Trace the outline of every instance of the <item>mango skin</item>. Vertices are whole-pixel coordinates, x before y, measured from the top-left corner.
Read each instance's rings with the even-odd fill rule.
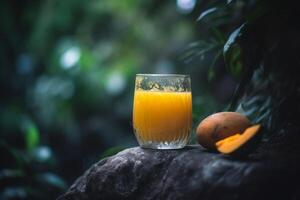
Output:
[[[241,133],[246,129],[251,126],[251,123],[247,117],[239,113],[235,112],[219,112],[209,116],[202,121],[201,122],[198,126],[196,132],[197,139],[198,143],[204,147],[209,150],[216,151],[217,149],[215,144],[216,142],[228,137],[234,135],[238,133]]]

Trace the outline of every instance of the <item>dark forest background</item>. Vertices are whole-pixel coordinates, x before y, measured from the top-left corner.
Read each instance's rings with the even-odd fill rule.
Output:
[[[175,1],[143,0],[93,0],[89,1],[71,0],[48,0],[44,1],[28,0],[20,1],[13,0],[0,2],[0,84],[1,88],[0,109],[0,199],[53,199],[63,192],[77,177],[93,163],[104,157],[112,155],[123,149],[137,145],[133,134],[131,120],[135,73],[165,73],[190,74],[192,79],[193,105],[193,121],[194,127],[190,144],[195,143],[194,130],[200,120],[211,113],[226,110],[236,110],[249,116],[253,122],[261,122],[271,129],[276,117],[265,120],[272,112],[274,106],[273,102],[285,102],[282,96],[265,92],[273,80],[265,79],[266,74],[273,73],[267,62],[279,47],[288,48],[280,43],[283,37],[281,33],[287,22],[294,24],[290,10],[293,6],[289,4],[282,5],[274,1],[236,0],[219,1],[213,0],[179,0]],[[264,88],[261,92],[251,94],[251,99],[244,95],[245,88],[249,90],[258,86]],[[295,91],[290,84],[286,84],[287,90]],[[283,84],[277,86],[282,90]],[[283,59],[290,60],[288,56]]]

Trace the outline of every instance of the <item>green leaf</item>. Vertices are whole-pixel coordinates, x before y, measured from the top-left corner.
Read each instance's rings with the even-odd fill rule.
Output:
[[[211,66],[208,70],[207,77],[208,75],[208,80],[211,81],[215,76],[215,71]]]
[[[244,24],[239,27],[239,28],[232,32],[228,39],[223,48],[223,53],[226,65],[229,72],[235,76],[239,76],[241,74],[242,70],[243,67],[241,58],[242,50],[239,44],[238,43],[238,39],[240,38],[242,30],[245,24]]]
[[[213,7],[213,8],[208,9],[202,12],[198,18],[197,17],[197,21],[200,21],[201,20],[210,14],[211,14],[218,10],[218,8],[217,7]]]
[[[242,24],[241,26],[232,32],[224,46],[223,50],[223,54],[226,55],[227,53],[234,44],[236,44],[236,43],[238,39],[241,35],[241,31],[245,25],[246,24]]]
[[[211,28],[212,32],[213,35],[215,39],[216,38],[217,41],[223,45],[224,45],[225,40],[225,36],[224,33],[221,32],[218,28],[213,27]]]
[[[239,76],[241,74],[242,70],[241,53],[241,48],[238,46],[237,46],[233,48],[231,54],[231,59],[229,61],[229,69],[232,75],[233,74],[235,76]]]
[[[0,172],[0,180],[7,178],[15,178],[24,177],[25,173],[24,175],[24,172],[18,169],[2,169]]]
[[[30,123],[29,122],[26,126],[25,133],[25,138],[27,150],[31,151],[32,150],[37,147],[40,141],[40,134],[38,128],[34,125],[36,124]]]
[[[208,70],[208,80],[211,81],[215,76],[215,72],[214,67],[217,61],[220,57],[222,55],[221,51],[218,51],[215,55]]]
[[[1,194],[0,198],[4,200],[19,199],[28,199],[27,193],[25,188],[23,187],[18,187],[12,186],[14,187],[8,187],[4,188],[1,192]]]
[[[57,188],[64,189],[68,186],[67,185],[64,180],[57,175],[53,173],[48,172],[46,173],[40,174],[36,177],[38,181],[51,187],[55,187]]]
[[[209,40],[211,41],[205,41],[201,40],[190,44],[187,50],[181,58],[185,63],[189,63],[190,62],[196,58],[201,57],[199,58],[204,58],[206,54],[212,51],[217,48],[218,48],[219,45],[218,42],[213,39]]]
[[[125,147],[117,146],[115,147],[113,147],[106,150],[101,154],[100,158],[102,159],[107,157],[112,156],[116,154],[125,149],[126,149]]]

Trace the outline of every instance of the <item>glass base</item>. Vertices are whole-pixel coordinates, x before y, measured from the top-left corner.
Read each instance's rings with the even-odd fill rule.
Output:
[[[139,142],[139,144],[142,148],[159,149],[180,149],[184,148],[187,144],[187,142],[185,141],[181,141],[165,142],[148,141],[147,142],[143,141],[144,142]]]

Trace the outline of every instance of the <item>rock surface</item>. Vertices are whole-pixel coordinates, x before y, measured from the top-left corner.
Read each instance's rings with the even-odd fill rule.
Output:
[[[102,160],[95,164],[80,177],[76,181],[65,194],[58,198],[60,200],[97,200],[106,199],[110,200],[119,199],[167,199],[187,199],[191,200],[196,199],[215,199],[230,200],[241,199],[245,200],[262,199],[300,199],[300,186],[298,178],[300,174],[299,165],[300,155],[299,148],[294,152],[295,146],[284,144],[285,140],[277,138],[278,142],[268,143],[261,152],[246,159],[239,159],[230,157],[220,154],[208,152],[200,146],[190,146],[180,150],[158,150],[144,149],[137,147],[124,150],[116,155]]]

